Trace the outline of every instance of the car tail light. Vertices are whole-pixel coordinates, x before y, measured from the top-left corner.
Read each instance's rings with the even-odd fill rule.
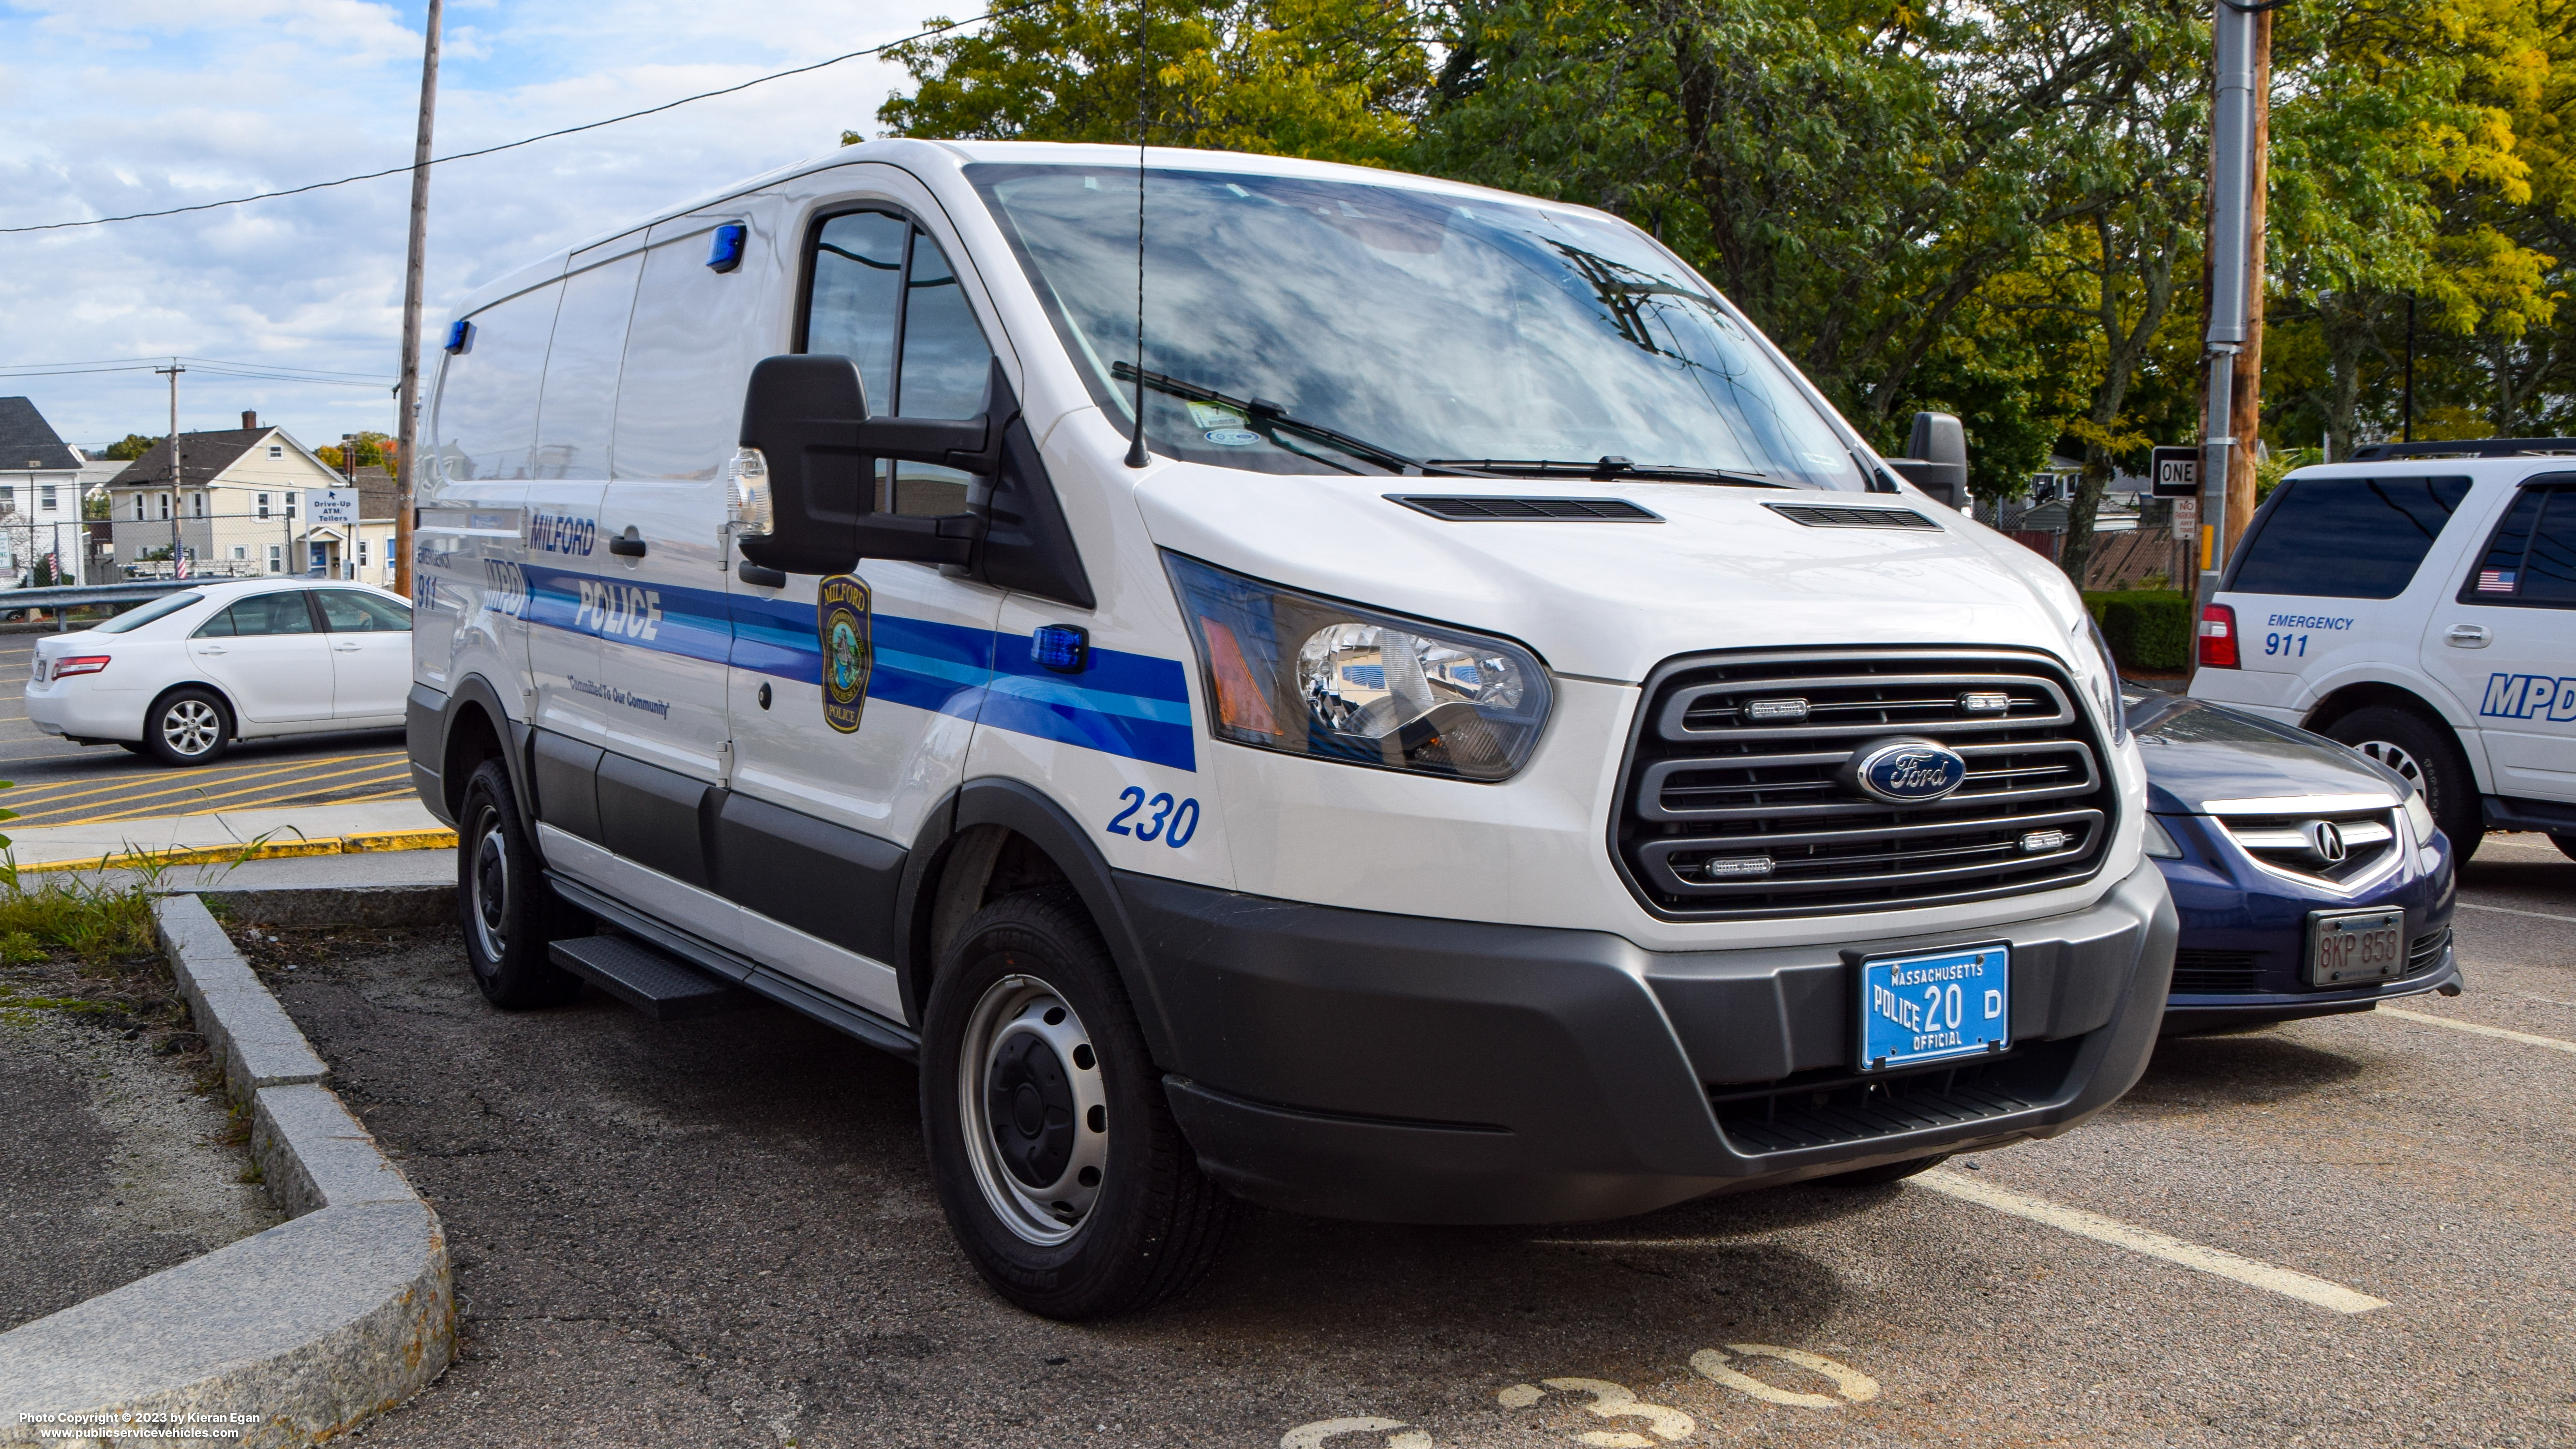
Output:
[[[54,661],[51,677],[58,679],[78,675],[102,672],[111,663],[111,656],[71,656]]]
[[[2204,607],[2199,628],[2197,662],[2200,667],[2233,669],[2240,667],[2235,614],[2231,606],[2212,604]]]

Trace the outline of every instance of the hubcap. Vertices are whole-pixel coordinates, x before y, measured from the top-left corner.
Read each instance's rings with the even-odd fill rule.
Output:
[[[2420,764],[2407,750],[2392,742],[2377,740],[2366,740],[2352,745],[2356,751],[2396,772],[2429,796],[2429,787]]]
[[[486,804],[473,821],[474,843],[469,874],[473,925],[482,957],[496,966],[503,960],[507,945],[506,917],[510,886],[508,862],[497,809]]]
[[[165,712],[161,725],[163,737],[173,752],[185,757],[203,755],[221,739],[221,719],[216,710],[204,700],[182,699],[172,704]]]
[[[994,1213],[1015,1236],[1040,1247],[1061,1244],[1077,1233],[1098,1200],[1109,1144],[1105,1097],[1096,1054],[1080,1019],[1052,987],[1034,977],[1012,974],[989,987],[970,1017],[960,1054],[958,1090],[963,1133],[979,1188]]]

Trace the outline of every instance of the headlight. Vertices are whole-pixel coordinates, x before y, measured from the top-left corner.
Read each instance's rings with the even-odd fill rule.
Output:
[[[2423,792],[2419,787],[2409,794],[2403,804],[2403,809],[2412,828],[2415,842],[2419,847],[2431,845],[2438,827],[2425,801]]]
[[[2146,816],[2144,834],[2144,852],[2148,857],[2156,859],[2182,859],[2183,853],[2178,844],[2157,818],[2151,814]]]
[[[2088,636],[2095,659],[2095,668],[2085,682],[2092,696],[2098,717],[2104,721],[2109,732],[2109,743],[2115,747],[2127,738],[2124,708],[2120,698],[2118,669],[2110,648],[2098,625],[2087,614],[2080,627]]]
[[[1214,714],[1212,733],[1233,742],[1317,758],[1487,782],[1506,779],[1522,767],[1536,747],[1553,697],[1547,674],[1536,658],[1514,643],[1363,609],[1264,583],[1167,552],[1165,562],[1193,636]]]

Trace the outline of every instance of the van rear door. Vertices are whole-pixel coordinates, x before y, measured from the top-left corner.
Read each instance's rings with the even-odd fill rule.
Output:
[[[2421,646],[2425,671],[2442,681],[2474,718],[2489,768],[2491,794],[2576,804],[2576,472],[2537,476],[2521,485],[2456,580],[2454,589],[2431,610]]]

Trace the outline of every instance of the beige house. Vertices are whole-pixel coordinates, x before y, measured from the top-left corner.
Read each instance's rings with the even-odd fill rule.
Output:
[[[116,562],[128,574],[168,576],[172,549],[177,548],[190,576],[245,576],[310,573],[389,585],[393,526],[389,481],[376,499],[361,479],[361,520],[353,525],[312,525],[306,493],[352,484],[280,428],[259,426],[255,414],[245,412],[241,429],[181,434],[179,476],[173,477],[166,438],[107,483]]]

